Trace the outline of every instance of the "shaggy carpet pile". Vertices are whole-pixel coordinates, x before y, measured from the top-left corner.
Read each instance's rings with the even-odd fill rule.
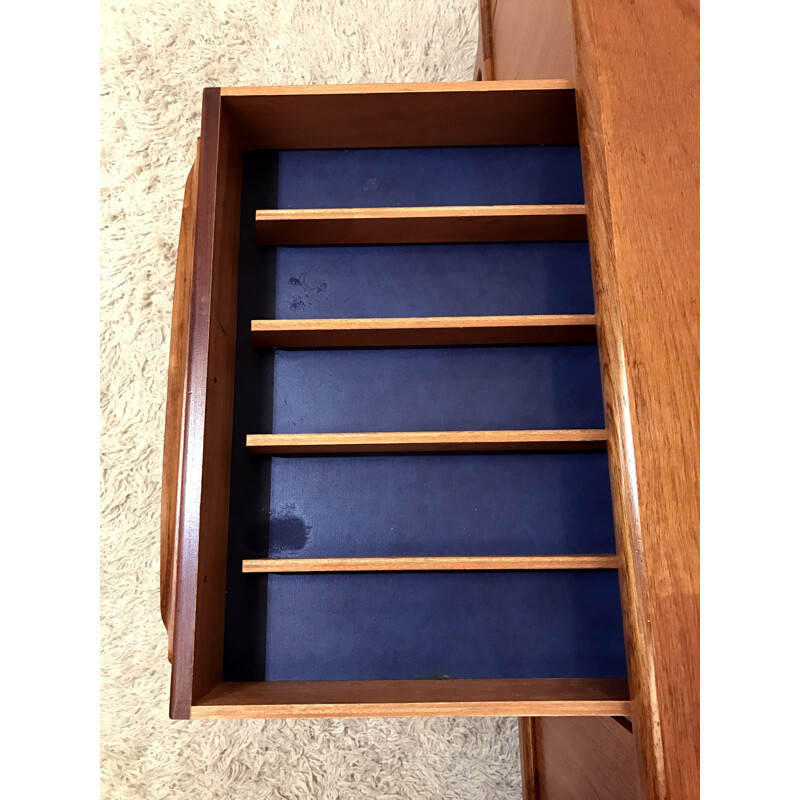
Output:
[[[215,798],[519,798],[520,788],[516,719],[431,719],[180,722],[167,719],[169,676],[166,637],[159,614],[159,524],[161,461],[172,289],[183,188],[200,125],[201,93],[204,86],[471,80],[478,31],[477,0],[103,0],[101,7],[101,155],[102,473],[101,588],[102,628],[101,793],[104,798],[158,798],[208,800]]]

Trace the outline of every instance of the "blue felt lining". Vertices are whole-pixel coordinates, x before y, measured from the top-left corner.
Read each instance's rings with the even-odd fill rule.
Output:
[[[530,242],[526,243],[497,243],[315,247],[280,247],[275,250],[274,317],[288,319],[547,314],[586,314],[594,311],[587,242]],[[266,316],[274,310],[263,308],[259,314]]]
[[[607,458],[604,453],[425,454],[273,458],[248,454],[244,446],[246,433],[271,432],[603,427],[597,348],[591,345],[302,351],[270,351],[251,346],[250,319],[592,312],[591,281],[586,243],[458,244],[395,246],[258,248],[252,223],[256,208],[293,207],[582,202],[578,148],[523,147],[345,151],[254,152],[245,154],[241,231],[224,662],[225,680],[296,680],[624,676],[625,670],[617,580],[615,572],[350,573],[301,575],[242,575],[243,557],[540,554],[614,552]]]
[[[263,680],[366,680],[389,679],[568,677],[612,677],[626,674],[617,577],[614,572],[469,572],[324,574],[259,576],[267,582],[266,653]]]
[[[462,205],[571,204],[584,202],[579,148],[575,146],[507,146],[503,147],[460,147],[285,151],[278,154],[277,207],[289,209],[310,208]]]
[[[613,553],[615,548],[606,454],[602,453],[433,454],[425,457],[399,455],[343,456],[272,459],[269,491],[270,508],[255,508],[249,523],[253,534],[248,543],[248,557],[297,558],[365,556],[454,556]]]
[[[523,346],[275,351],[272,430],[277,433],[460,430],[490,430],[556,428],[602,428],[604,424],[598,355],[595,345]]]

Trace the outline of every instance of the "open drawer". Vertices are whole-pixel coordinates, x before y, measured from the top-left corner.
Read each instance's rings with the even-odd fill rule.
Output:
[[[162,525],[162,609],[172,643],[171,717],[178,718],[446,715],[625,715],[630,714],[600,372],[573,87],[564,81],[205,90],[199,155],[187,184],[173,319]]]

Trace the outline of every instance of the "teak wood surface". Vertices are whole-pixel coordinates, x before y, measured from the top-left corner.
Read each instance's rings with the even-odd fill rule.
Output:
[[[585,429],[578,430],[451,431],[282,434],[252,434],[247,436],[246,445],[250,452],[268,454],[289,454],[381,452],[497,451],[504,450],[534,451],[539,450],[601,450],[606,448],[606,432],[602,430]]]
[[[572,0],[578,59],[577,101],[609,445],[609,450],[634,727],[642,764],[642,790],[648,800],[695,800],[699,792],[699,0],[671,3],[654,0]]]
[[[186,382],[178,485],[176,493],[177,523],[173,654],[170,711],[172,718],[190,718],[486,714],[623,715],[632,713],[626,680],[543,680],[336,682],[226,684],[222,677],[235,340],[242,155],[246,148],[350,147],[575,143],[577,132],[572,84],[561,81],[522,81],[491,84],[440,84],[327,87],[268,87],[263,89],[205,90],[200,150],[195,172],[197,181],[196,225],[188,322]],[[561,432],[534,432],[539,440],[522,442],[523,447],[604,449],[605,431],[576,431],[558,441]],[[444,432],[446,445],[474,449],[474,442],[446,441],[454,432]],[[501,432],[487,432],[495,440],[486,449],[497,449]],[[513,432],[508,445],[518,447],[520,432]],[[435,440],[443,432],[425,432]]]
[[[188,718],[193,700],[203,696],[222,681],[222,662],[231,430],[232,426],[234,352],[235,343],[239,217],[242,159],[241,143],[226,116],[221,113],[220,89],[206,89],[204,93],[198,178],[195,244],[188,340],[188,359],[182,480],[179,490],[180,511],[173,663],[170,698],[170,713],[173,718]]]
[[[617,569],[618,563],[615,555],[544,555],[540,556],[434,556],[307,558],[245,559],[242,563],[242,572],[247,573],[353,572],[382,571],[493,570],[530,570]]]
[[[494,11],[494,0],[479,0],[479,12],[480,18],[478,48],[478,53],[475,66],[474,77],[475,81],[492,81],[496,79],[493,60],[492,43],[492,18]]]
[[[258,240],[260,245],[320,245],[508,241],[587,240],[585,206],[574,205],[516,205],[322,209],[283,210],[275,209],[256,211],[255,221]]]
[[[536,79],[561,79],[574,80],[576,72],[575,44],[569,0],[480,0],[480,34],[475,73],[477,80]]]
[[[222,683],[191,707],[191,719],[212,719],[219,718],[252,719],[294,717],[317,718],[327,717],[496,716],[524,714],[539,716],[612,716],[630,714],[627,684],[624,679],[546,679],[351,681]]]
[[[174,645],[173,639],[177,581],[178,546],[180,517],[179,488],[181,483],[188,358],[188,322],[193,270],[196,207],[197,199],[197,174],[200,144],[198,140],[195,158],[186,182],[182,212],[173,296],[163,454],[161,506],[161,567],[160,582],[162,619],[168,631],[168,659],[172,661]]]
[[[584,343],[596,342],[595,316],[591,314],[569,315],[491,316],[457,317],[320,319],[300,320],[253,320],[251,324],[252,339],[254,346],[286,348],[370,347],[523,344]]]
[[[637,782],[634,737],[628,728],[612,717],[597,717],[531,718],[520,718],[521,751],[523,783],[523,797],[535,800],[636,800],[640,797]],[[526,767],[526,760],[533,764]]]
[[[566,80],[517,81],[296,86],[232,87],[221,89],[223,109],[235,118],[248,147],[254,149],[285,149],[550,144],[576,144],[578,140],[575,112],[574,82]]]
[[[536,745],[534,731],[535,717],[519,717],[518,722],[520,759],[522,790],[522,800],[540,800],[538,790],[538,777],[536,769]]]

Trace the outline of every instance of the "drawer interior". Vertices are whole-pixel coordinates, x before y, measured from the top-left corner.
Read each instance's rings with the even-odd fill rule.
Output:
[[[176,718],[502,714],[629,714],[629,708],[601,382],[573,88],[564,82],[206,90],[200,151],[186,391],[171,713]]]
[[[390,453],[274,456],[249,452],[247,434],[397,431],[447,431],[603,428],[603,411],[597,347],[592,342],[516,345],[280,349],[254,345],[251,320],[593,313],[589,256],[586,241],[395,243],[360,245],[258,245],[252,220],[259,209],[339,208],[582,203],[579,150],[573,146],[381,148],[246,152],[243,167],[223,677],[227,681],[343,681],[617,677],[626,674],[617,578],[613,570],[340,571],[284,574],[242,572],[245,559],[612,554],[615,550],[607,459],[605,452]]]

